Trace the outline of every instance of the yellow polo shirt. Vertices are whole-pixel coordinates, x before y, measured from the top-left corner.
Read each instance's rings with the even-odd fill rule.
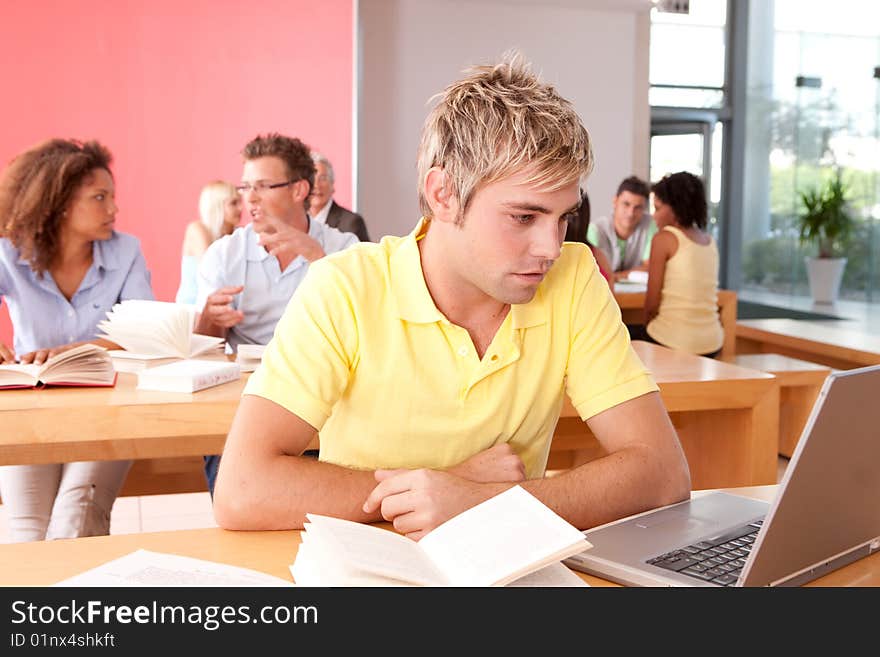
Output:
[[[282,406],[319,430],[321,460],[356,469],[397,468],[448,468],[496,444],[509,442],[525,463],[528,478],[542,477],[565,390],[583,419],[658,388],[633,351],[617,305],[586,245],[565,243],[561,255],[529,303],[513,306],[481,360],[466,330],[449,322],[434,305],[424,281],[417,241],[431,225],[423,220],[409,236],[383,238],[380,244],[364,243],[314,262],[280,320],[258,370],[251,377],[243,394],[259,395]]]

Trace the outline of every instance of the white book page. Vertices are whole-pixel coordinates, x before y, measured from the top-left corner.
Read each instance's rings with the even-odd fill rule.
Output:
[[[591,586],[559,561],[551,564],[515,580],[506,585],[509,587],[587,587]]]
[[[32,364],[8,364],[4,365],[0,365],[0,385],[34,385],[38,382],[40,373],[40,366]]]
[[[169,356],[158,354],[152,354],[131,352],[123,350],[110,350],[108,352],[111,357],[126,360],[143,360],[147,361],[154,360],[160,360],[170,358]]]
[[[190,307],[173,303],[145,300],[127,300],[113,306],[106,319],[98,324],[98,328],[104,331],[106,337],[129,351],[180,357],[184,358],[190,356],[190,341],[195,313]]]
[[[219,337],[202,335],[203,334],[192,334],[190,338],[189,353],[190,357],[201,355],[206,353],[214,349],[218,349],[224,343],[224,339]]]
[[[101,587],[141,587],[164,586],[182,587],[193,586],[218,587],[246,587],[293,586],[292,582],[253,570],[187,557],[144,550],[139,550],[59,582],[54,586]]]
[[[308,544],[332,555],[332,559],[345,571],[390,579],[386,584],[393,585],[396,581],[413,585],[442,586],[448,583],[443,575],[425,555],[418,543],[394,532],[364,524],[315,514],[306,514],[310,524],[306,530]]]
[[[583,534],[518,485],[454,517],[435,529],[420,540],[419,545],[450,579],[453,585],[470,586],[504,585],[515,579],[549,564],[563,559],[590,547]]]

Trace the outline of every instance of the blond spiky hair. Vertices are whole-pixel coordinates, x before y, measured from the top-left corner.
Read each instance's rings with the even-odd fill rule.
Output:
[[[505,54],[499,64],[470,68],[466,77],[452,84],[434,98],[440,100],[426,119],[418,152],[419,198],[421,213],[431,217],[431,210],[423,193],[427,172],[433,167],[443,168],[459,203],[461,220],[478,188],[525,170],[532,172],[527,182],[552,191],[572,182],[583,180],[592,170],[593,160],[590,138],[570,102],[561,97],[552,85],[541,82],[518,52],[512,51]]]

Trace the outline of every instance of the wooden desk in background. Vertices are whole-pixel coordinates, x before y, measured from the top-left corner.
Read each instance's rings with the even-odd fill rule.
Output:
[[[135,375],[121,373],[115,388],[66,388],[6,391],[0,394],[0,464],[48,463],[93,460],[136,459],[121,495],[206,491],[201,455],[221,453],[246,379],[190,394],[137,391]],[[648,368],[653,371],[688,456],[694,487],[717,487],[775,483],[778,410],[778,387],[773,376],[644,343],[636,343],[636,348]],[[592,435],[567,402],[551,447],[551,468],[559,469],[598,455]]]
[[[140,459],[135,463],[122,491],[123,495],[207,490],[201,469],[202,455],[220,453],[247,378],[190,394],[136,390],[136,375],[120,372],[115,388],[48,388],[40,390],[7,390],[0,395],[0,465],[50,463],[90,460]]]
[[[723,359],[732,357],[735,352],[737,317],[737,295],[735,291],[720,289],[718,293],[718,302],[719,316],[724,332],[724,341],[719,358]],[[614,296],[621,310],[622,317],[624,324],[640,324],[644,323],[645,292],[635,292],[615,291]]]
[[[777,379],[769,374],[673,350],[647,342],[635,341],[633,347],[658,384],[662,398],[680,438],[690,466],[693,489],[771,484],[776,481],[779,388]],[[567,398],[555,433],[548,467],[552,469],[568,468],[593,459],[604,453]]]
[[[736,354],[776,353],[840,369],[849,369],[880,364],[880,337],[870,335],[866,332],[850,328],[845,321],[836,326],[831,322],[820,322],[785,319],[738,320],[736,328]]]
[[[31,543],[0,545],[0,586],[39,586],[50,585],[138,549],[145,549],[191,557],[252,569],[292,581],[289,565],[293,563],[300,541],[299,531],[233,532],[215,528],[106,536]],[[812,582],[806,586],[880,586],[880,553],[875,553]],[[776,485],[726,491],[760,499],[771,500],[777,489]],[[590,585],[603,587],[617,585],[594,576],[578,573]]]

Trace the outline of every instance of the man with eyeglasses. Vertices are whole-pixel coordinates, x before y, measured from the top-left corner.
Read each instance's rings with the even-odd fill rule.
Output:
[[[364,218],[338,204],[333,197],[335,190],[335,177],[332,165],[328,159],[320,153],[313,151],[312,156],[316,169],[315,183],[309,201],[309,215],[314,220],[336,228],[342,231],[356,234],[360,241],[366,242],[370,241]]]
[[[308,218],[308,200],[315,181],[315,167],[308,147],[298,139],[274,133],[255,137],[242,151],[244,162],[241,184],[237,187],[251,222],[211,244],[203,256],[199,268],[197,305],[202,308],[195,332],[224,338],[234,352],[240,344],[267,344],[289,300],[304,278],[311,262],[357,243],[358,237]],[[216,456],[206,466],[209,488],[213,491],[213,477],[216,472]]]

